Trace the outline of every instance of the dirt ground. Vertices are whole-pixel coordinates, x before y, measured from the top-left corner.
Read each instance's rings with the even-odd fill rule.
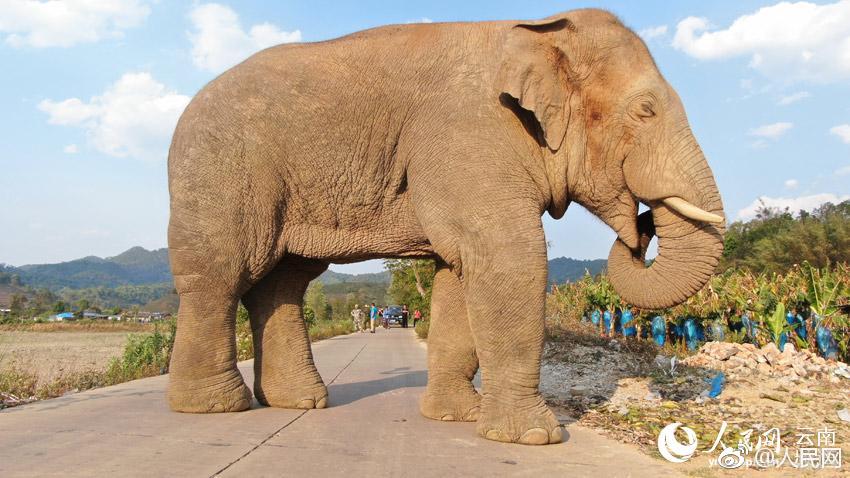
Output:
[[[671,423],[680,422],[695,432],[699,447],[690,461],[679,465],[684,473],[693,476],[849,476],[850,468],[846,458],[850,452],[850,423],[840,418],[839,411],[850,406],[850,379],[834,377],[800,379],[793,383],[755,373],[745,376],[728,372],[722,392],[717,398],[706,397],[711,381],[719,372],[713,368],[685,365],[689,361],[680,362],[671,372],[670,356],[659,355],[659,350],[645,342],[604,339],[581,331],[569,331],[548,341],[544,354],[541,377],[541,392],[563,423],[578,422],[638,448],[660,460],[657,443],[660,430]],[[802,446],[798,443],[800,431],[808,428],[813,435],[826,428],[836,432],[834,446],[842,449],[845,458],[842,469],[802,470],[787,466],[758,469],[754,467],[725,470],[708,462],[719,453],[709,451],[724,420],[729,425],[722,440],[732,448],[747,430],[752,430],[752,442],[772,427],[780,429],[783,448],[790,450],[793,457]]]
[[[112,358],[121,355],[130,332],[41,332],[0,330],[0,370],[13,366],[37,373],[40,383],[48,383],[62,375],[90,370],[104,370]]]

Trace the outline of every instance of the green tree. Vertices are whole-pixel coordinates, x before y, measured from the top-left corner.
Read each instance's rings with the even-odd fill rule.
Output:
[[[54,303],[52,310],[53,314],[59,314],[65,312],[67,309],[67,304],[62,301],[58,301]]]
[[[10,314],[16,317],[20,317],[24,314],[28,301],[28,299],[24,294],[12,294],[10,302]]]
[[[90,308],[90,302],[86,299],[79,299],[76,303],[75,305],[77,309],[77,311],[81,313],[84,312]]]
[[[328,320],[331,316],[330,304],[328,303],[324,288],[324,284],[318,280],[314,280],[309,285],[305,295],[305,307],[308,307],[313,313],[316,320],[321,321]]]
[[[430,303],[435,273],[435,264],[433,260],[411,259],[390,259],[384,261],[385,267],[391,272],[391,283],[387,292],[396,304],[407,305],[410,310],[418,309],[426,315],[430,309]]]
[[[756,272],[779,273],[805,261],[820,269],[831,264],[850,262],[850,200],[836,205],[827,203],[811,212],[800,211],[796,216],[787,209],[783,211],[762,207],[754,219],[746,222],[734,222],[726,233],[721,269],[746,268]]]

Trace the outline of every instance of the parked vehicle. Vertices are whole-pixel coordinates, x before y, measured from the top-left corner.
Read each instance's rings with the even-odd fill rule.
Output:
[[[396,325],[401,326],[403,317],[402,307],[397,305],[389,305],[384,312],[384,316],[388,321],[389,325]]]

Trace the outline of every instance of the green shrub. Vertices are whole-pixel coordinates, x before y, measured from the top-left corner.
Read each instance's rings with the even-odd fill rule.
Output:
[[[166,326],[168,330],[164,333],[160,331],[160,326],[156,327],[154,333],[149,335],[140,335],[134,334],[130,335],[122,357],[113,359],[108,366],[106,373],[106,384],[115,384],[146,377],[167,373],[176,331],[176,321],[170,321]]]
[[[338,321],[328,320],[318,321],[311,325],[308,330],[311,341],[316,341],[340,335],[348,334],[354,332],[354,326],[351,320]]]
[[[246,309],[240,304],[237,312],[236,329],[236,339],[237,361],[248,360],[254,358],[254,352],[252,331],[248,314]]]
[[[4,408],[32,398],[37,395],[38,378],[30,372],[27,372],[15,367],[4,370],[0,370],[0,409]]]
[[[415,331],[418,336],[423,339],[427,339],[428,337],[430,322],[429,320],[419,320],[415,327]]]

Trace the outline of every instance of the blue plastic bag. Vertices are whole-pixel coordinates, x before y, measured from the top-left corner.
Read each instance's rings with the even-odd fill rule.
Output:
[[[697,349],[699,341],[699,333],[698,326],[696,322],[693,318],[689,318],[684,321],[683,329],[685,341],[688,349],[693,351]]]
[[[652,336],[658,346],[663,346],[665,342],[667,330],[666,329],[666,323],[665,319],[661,316],[657,316],[652,319],[651,324],[651,330]]]
[[[624,337],[635,337],[637,334],[637,330],[635,326],[633,314],[630,309],[625,309],[627,310],[622,311],[620,321]]]
[[[603,325],[605,333],[608,334],[612,331],[611,330],[613,319],[612,315],[610,311],[606,309],[603,313]]]
[[[600,317],[601,315],[599,310],[598,309],[594,309],[591,314],[590,319],[593,325],[594,325],[598,326],[600,322]]]
[[[712,379],[710,383],[710,387],[708,396],[711,398],[715,398],[719,396],[722,392],[725,384],[725,376],[723,372],[718,372],[716,376]]]
[[[837,348],[837,344],[829,328],[824,325],[818,325],[816,328],[816,340],[819,352],[825,359],[836,359],[838,351]]]
[[[622,313],[620,309],[618,309],[614,312],[613,321],[614,333],[622,335],[623,331],[622,320]]]
[[[744,313],[741,317],[741,321],[748,337],[751,339],[755,338],[758,332],[758,327],[756,323],[752,321],[748,313]]]
[[[667,335],[667,323],[665,318],[661,316],[657,316],[652,319],[651,325],[652,335],[657,345],[662,346],[665,344]]]

